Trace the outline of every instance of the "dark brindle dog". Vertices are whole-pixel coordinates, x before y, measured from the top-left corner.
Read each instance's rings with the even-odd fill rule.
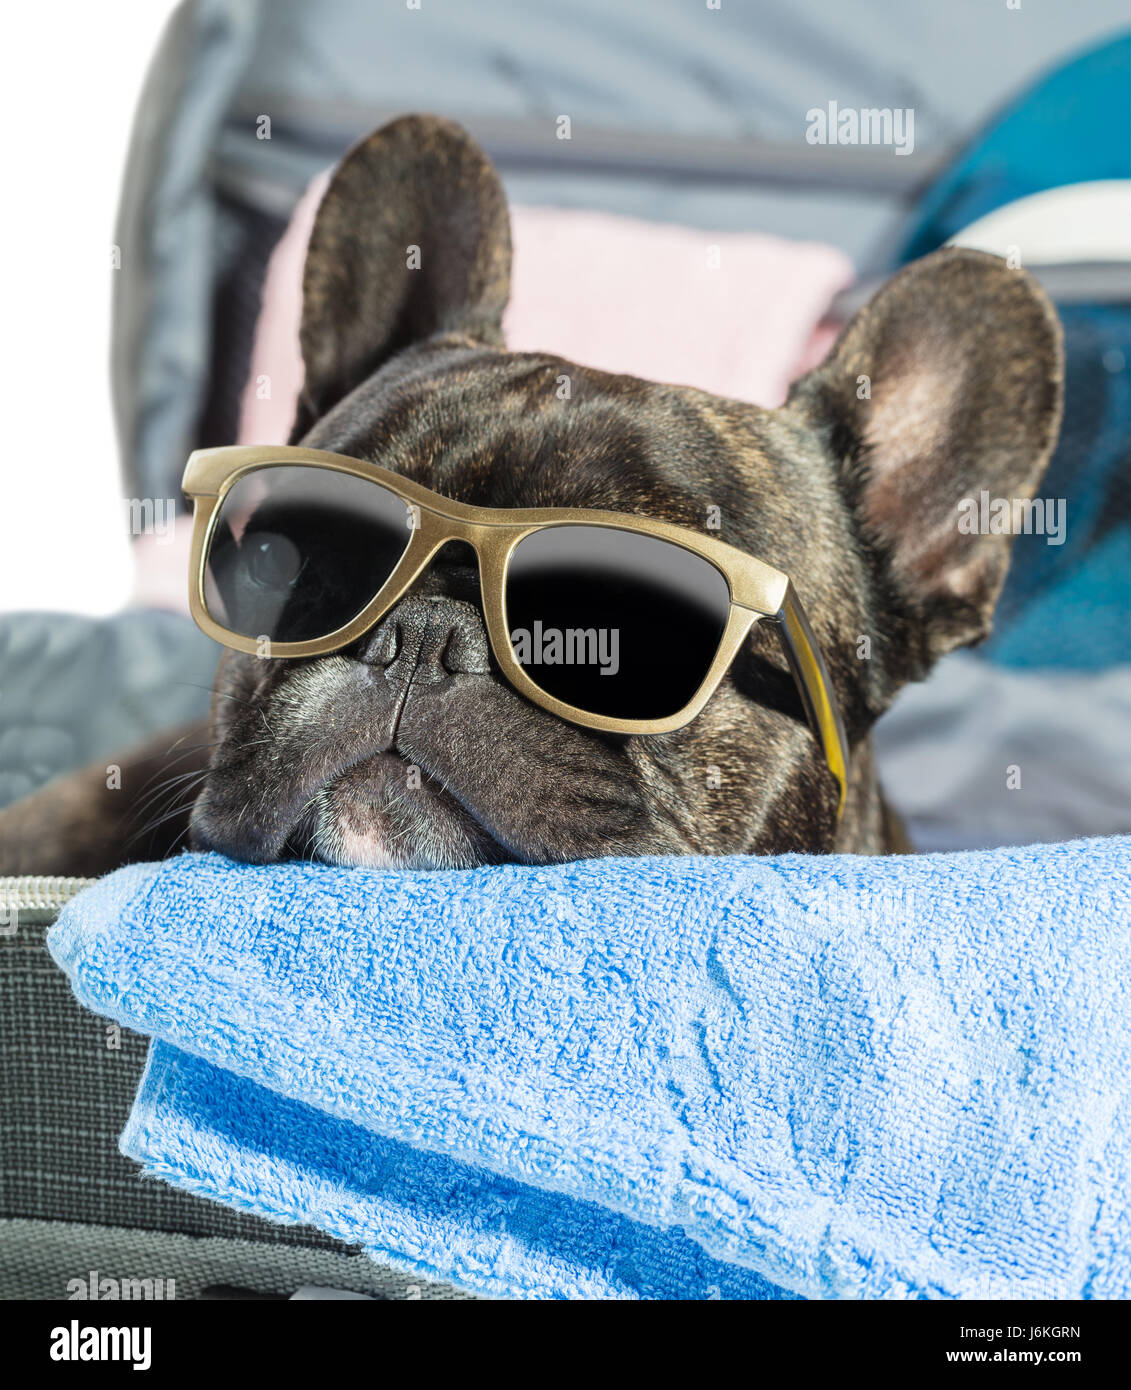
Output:
[[[268,660],[226,649],[217,672],[211,729],[170,751],[172,734],[123,763],[123,790],[106,790],[103,765],[54,784],[0,816],[0,871],[98,873],[124,860],[142,792],[155,776],[208,762],[191,817],[189,844],[257,862],[313,853],[335,862],[457,867],[505,859],[534,863],[613,854],[883,851],[899,847],[876,780],[869,731],[904,683],[924,677],[941,654],[986,636],[1009,560],[1009,536],[961,534],[955,508],[967,496],[1032,496],[1055,442],[1060,410],[1061,348],[1055,312],[1027,274],[981,253],[946,249],[899,272],[850,324],[827,361],[795,386],[784,408],[769,411],[685,388],[596,372],[543,354],[506,352],[500,330],[511,262],[507,205],[495,170],[458,127],[412,116],[379,131],[344,159],[320,208],[306,263],[301,341],[306,375],[292,441],[383,465],[450,498],[488,507],[581,507],[639,513],[703,531],[710,508],[719,508],[722,539],[790,574],[821,643],[849,737],[852,770],[844,815],[836,820],[836,790],[771,631],[757,625],[713,697],[694,721],[669,734],[623,736],[583,729],[535,706],[501,678],[485,638],[473,555],[456,543],[444,549],[414,591],[350,648],[314,659]],[[130,850],[133,858],[164,854],[186,829],[175,817]],[[420,247],[420,269],[407,268],[409,246]]]

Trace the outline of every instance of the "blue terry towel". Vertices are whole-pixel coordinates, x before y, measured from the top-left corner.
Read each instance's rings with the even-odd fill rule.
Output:
[[[50,935],[49,947],[88,1007],[156,1038],[122,1149],[171,1183],[277,1220],[312,1223],[384,1260],[491,1294],[532,1296],[777,1297],[784,1289],[812,1297],[1131,1296],[1131,839],[1115,838],[1025,849],[886,859],[843,857],[604,860],[541,868],[502,866],[461,873],[363,871],[297,864],[253,868],[202,855],[121,870],[73,901]]]

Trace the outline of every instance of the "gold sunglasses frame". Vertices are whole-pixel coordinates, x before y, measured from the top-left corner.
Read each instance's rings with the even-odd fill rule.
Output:
[[[413,509],[407,549],[378,593],[350,622],[324,637],[298,642],[270,642],[271,658],[322,656],[355,642],[405,596],[445,544],[455,540],[469,544],[477,556],[482,610],[493,655],[508,682],[532,703],[576,725],[618,734],[662,734],[681,728],[695,718],[712,696],[756,621],[775,627],[808,719],[839,789],[838,816],[843,809],[848,785],[849,750],[835,695],[817,643],[788,575],[720,540],[671,523],[630,514],[579,508],[491,509],[454,501],[380,466],[338,454],[294,446],[239,446],[196,450],[188,460],[181,486],[194,505],[189,594],[190,610],[197,625],[218,643],[248,654],[261,654],[261,641],[231,631],[212,619],[205,602],[205,561],[222,502],[239,478],[264,468],[299,465],[332,470],[381,484]],[[514,654],[507,627],[505,603],[507,570],[517,544],[531,533],[552,526],[583,525],[630,531],[665,540],[706,559],[725,577],[730,593],[730,609],[715,659],[693,697],[679,712],[662,720],[627,720],[591,714],[556,699],[536,686]]]

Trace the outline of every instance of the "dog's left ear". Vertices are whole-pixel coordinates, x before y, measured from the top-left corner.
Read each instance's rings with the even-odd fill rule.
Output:
[[[1031,499],[1048,463],[1059,429],[1063,367],[1060,324],[1052,305],[1032,277],[992,255],[965,249],[945,249],[912,264],[894,276],[850,322],[826,362],[795,385],[785,408],[815,431],[831,460],[871,568],[878,625],[887,651],[889,694],[906,680],[921,678],[943,653],[985,637],[1006,574],[1012,536],[985,533],[962,523],[966,498]]]
[[[338,166],[318,210],[306,257],[300,342],[306,374],[291,441],[301,438],[314,422],[399,350],[439,334],[454,332],[488,344],[502,343],[501,319],[508,298],[511,254],[509,218],[501,181],[486,155],[462,128],[438,117],[406,116],[384,126],[355,147]]]

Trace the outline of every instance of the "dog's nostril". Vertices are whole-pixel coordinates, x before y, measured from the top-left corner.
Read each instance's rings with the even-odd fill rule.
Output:
[[[454,627],[449,632],[440,654],[440,662],[444,670],[451,674],[466,673],[475,668],[473,663],[469,663],[469,655],[466,649],[468,644],[463,640],[459,629]]]
[[[439,654],[440,663],[444,670],[454,675],[459,669],[453,649],[455,634],[453,629],[448,635]]]
[[[450,674],[486,674],[490,668],[486,638],[482,624],[477,615],[462,606],[446,623],[447,630],[438,654],[441,667]]]
[[[367,654],[367,659],[376,665],[389,666],[397,659],[403,640],[399,622],[393,621],[383,625],[373,641]]]

